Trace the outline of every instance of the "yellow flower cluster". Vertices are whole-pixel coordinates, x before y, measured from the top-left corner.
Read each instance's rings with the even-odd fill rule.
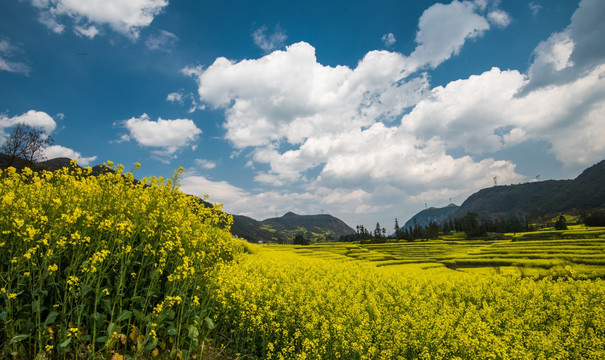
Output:
[[[457,272],[446,273],[416,272],[411,275],[397,268],[377,267],[367,263],[305,257],[290,251],[268,247],[243,257],[238,263],[222,267],[214,282],[213,298],[217,314],[234,352],[260,359],[560,359],[605,359],[605,282],[598,280],[563,280],[522,278],[497,275],[479,276]]]
[[[222,205],[208,206],[178,189],[178,178],[183,169],[176,170],[173,178],[152,177],[136,181],[133,174],[110,162],[93,177],[91,168],[81,169],[74,164],[56,172],[7,169],[0,172],[0,283],[3,287],[3,296],[10,301],[0,301],[0,313],[5,314],[4,323],[12,324],[10,328],[0,327],[0,337],[10,339],[27,335],[30,341],[13,341],[9,347],[0,350],[0,359],[17,352],[19,358],[32,358],[45,349],[51,349],[63,358],[83,357],[76,352],[85,350],[94,357],[111,356],[116,346],[123,346],[120,353],[134,355],[150,354],[161,344],[157,340],[175,335],[174,349],[193,349],[200,344],[195,337],[186,335],[199,314],[187,312],[205,279],[215,266],[232,260],[234,251],[230,231],[232,217],[222,211]],[[127,324],[145,330],[149,316],[154,312],[154,301],[163,298],[163,302],[155,307],[160,316],[154,319],[158,324],[153,336],[138,335],[129,345],[124,336],[118,342],[112,337],[114,330],[120,335],[126,332]],[[53,339],[33,329],[53,328],[56,335]],[[16,319],[31,318],[27,324]],[[71,329],[80,329],[81,337]],[[178,314],[179,324],[173,321]]]

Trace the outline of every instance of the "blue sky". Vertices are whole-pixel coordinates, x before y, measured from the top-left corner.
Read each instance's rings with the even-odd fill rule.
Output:
[[[521,1],[506,0],[444,1],[271,1],[69,0],[8,0],[0,2],[0,136],[3,140],[17,122],[39,127],[54,138],[56,144],[46,150],[47,157],[67,156],[77,159],[81,165],[95,165],[109,160],[129,166],[136,161],[143,165],[135,176],[171,176],[173,170],[183,165],[182,190],[197,195],[210,194],[210,201],[223,203],[226,211],[262,220],[291,211],[301,214],[331,213],[354,227],[359,223],[372,228],[378,220],[389,229],[397,217],[402,223],[424,207],[461,203],[468,195],[497,181],[501,185],[533,181],[538,174],[542,180],[572,178],[585,168],[605,158],[605,23],[605,3],[599,0]]]

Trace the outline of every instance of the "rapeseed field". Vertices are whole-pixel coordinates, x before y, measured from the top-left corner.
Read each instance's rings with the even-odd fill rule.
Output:
[[[418,243],[376,244],[317,244],[313,246],[259,246],[232,239],[229,232],[232,219],[219,205],[208,206],[178,190],[179,168],[171,179],[151,177],[136,181],[132,172],[108,162],[104,174],[92,177],[90,168],[73,167],[54,172],[8,169],[0,173],[0,358],[24,359],[368,359],[605,359],[605,285],[603,281],[603,229],[580,237],[570,234],[557,240],[531,238],[520,241],[469,241],[448,239]]]
[[[601,279],[537,278],[498,275],[480,276],[449,270],[441,271],[404,271],[396,266],[375,267],[371,262],[352,261],[311,257],[295,253],[296,248],[259,247],[253,255],[245,255],[232,264],[221,268],[214,280],[213,300],[220,328],[236,356],[258,359],[598,359],[605,358],[605,285]]]

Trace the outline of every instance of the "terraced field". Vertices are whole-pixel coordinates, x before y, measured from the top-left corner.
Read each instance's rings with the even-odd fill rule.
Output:
[[[562,276],[575,275],[590,278],[605,278],[605,228],[586,228],[577,226],[565,231],[556,231],[548,230],[537,232],[506,234],[507,240],[464,240],[461,233],[448,236],[441,240],[436,240],[413,242],[401,242],[377,244],[339,243],[316,244],[311,246],[275,247],[315,258],[325,258],[369,262],[379,267],[392,266],[411,271],[422,269],[427,270],[458,271],[478,273],[493,273],[514,274],[526,276]]]

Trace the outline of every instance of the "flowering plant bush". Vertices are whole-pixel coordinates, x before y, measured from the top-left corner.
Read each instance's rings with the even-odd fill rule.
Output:
[[[198,350],[208,329],[213,325],[205,307],[207,300],[204,284],[209,272],[218,265],[232,259],[233,247],[230,232],[231,216],[223,212],[220,204],[209,207],[178,189],[178,178],[184,169],[176,170],[172,180],[154,177],[136,181],[131,172],[124,173],[124,167],[108,162],[104,174],[91,176],[92,168],[81,169],[72,161],[72,166],[58,171],[36,173],[27,168],[19,173],[13,167],[0,172],[0,358],[15,356],[19,358],[93,358],[158,356],[163,353],[182,358]]]

